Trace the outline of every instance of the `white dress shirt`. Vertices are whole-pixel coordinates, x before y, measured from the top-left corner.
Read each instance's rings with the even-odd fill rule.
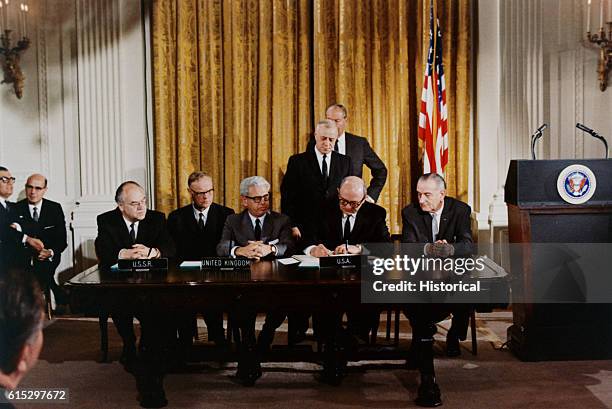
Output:
[[[338,150],[337,152],[342,154],[345,155],[346,155],[346,141],[345,132],[343,132],[339,137],[337,140],[338,146]]]
[[[322,165],[323,161],[323,155],[315,146],[314,148],[315,154],[318,162],[321,175],[323,171]],[[331,168],[332,151],[328,154],[326,154],[326,159],[325,159],[327,164],[328,176],[329,176]]]
[[[194,214],[194,216],[196,220],[196,222],[199,222],[199,215],[202,214],[203,224],[206,225],[207,217],[208,211],[209,213],[210,206],[205,209],[201,211],[196,208],[195,208],[192,203],[192,207]]]

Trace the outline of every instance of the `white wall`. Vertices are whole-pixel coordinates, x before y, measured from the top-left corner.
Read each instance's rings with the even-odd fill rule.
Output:
[[[31,47],[23,55],[21,63],[26,79],[23,99],[19,100],[5,83],[0,86],[0,164],[9,168],[17,179],[16,190],[13,200],[23,197],[23,185],[28,175],[38,171],[49,178],[48,198],[62,203],[66,215],[71,242],[59,270],[69,272],[74,262],[77,271],[95,262],[93,239],[96,235],[95,215],[114,207],[113,196],[117,185],[123,180],[132,179],[147,184],[149,176],[147,168],[148,154],[146,111],[144,37],[140,2],[132,0],[30,0],[30,29]]]
[[[584,45],[586,27],[586,0],[479,0],[479,28],[477,58],[477,116],[476,123],[478,151],[476,181],[479,186],[475,200],[479,205],[478,221],[480,229],[486,229],[489,220],[500,226],[508,223],[503,197],[503,185],[509,160],[530,158],[529,136],[543,121],[550,125],[540,140],[537,153],[539,159],[576,158],[599,158],[604,156],[602,144],[575,128],[576,122],[581,122],[595,129],[612,141],[612,85],[604,92],[600,91],[596,73],[598,51]],[[599,0],[593,0],[593,21],[598,21]]]

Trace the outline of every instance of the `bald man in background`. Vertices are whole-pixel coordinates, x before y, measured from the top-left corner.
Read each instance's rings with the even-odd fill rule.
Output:
[[[43,290],[52,289],[57,304],[67,304],[68,300],[65,292],[55,281],[55,271],[61,260],[61,254],[67,247],[67,239],[65,218],[62,206],[58,203],[44,198],[48,190],[48,182],[46,177],[40,174],[34,174],[28,177],[25,186],[26,198],[13,205],[11,211],[12,226],[20,235],[19,240],[23,245],[18,247],[18,253],[16,257],[16,262],[20,267],[33,272]]]

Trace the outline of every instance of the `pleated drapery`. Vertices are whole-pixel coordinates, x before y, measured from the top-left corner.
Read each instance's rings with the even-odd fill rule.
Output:
[[[325,106],[335,102],[344,104],[349,110],[347,131],[367,138],[389,169],[388,181],[378,202],[389,210],[389,222],[393,233],[401,230],[401,208],[411,201],[416,177],[421,173],[420,154],[417,142],[418,116],[429,35],[429,0],[159,0],[153,2],[152,20],[156,209],[167,212],[190,201],[186,187],[187,176],[194,170],[204,170],[213,176],[216,200],[239,211],[239,183],[242,178],[256,174],[266,177],[272,184],[273,207],[279,209],[280,185],[289,156],[305,149],[317,120],[325,117]],[[446,174],[450,195],[467,201],[470,127],[471,0],[438,0],[435,5],[443,32],[449,122],[450,156]],[[369,182],[370,173],[364,167],[364,178]]]

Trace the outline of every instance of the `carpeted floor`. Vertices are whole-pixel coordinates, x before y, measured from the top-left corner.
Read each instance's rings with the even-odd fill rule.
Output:
[[[612,408],[612,361],[585,361],[524,363],[514,358],[507,349],[499,349],[505,338],[505,332],[512,320],[509,312],[478,314],[478,356],[469,353],[470,341],[465,341],[460,359],[442,357],[444,342],[437,343],[436,371],[445,408]],[[413,401],[418,384],[418,372],[405,370],[401,361],[351,362],[348,375],[341,386],[335,387],[319,384],[314,377],[319,365],[307,363],[264,363],[264,374],[255,387],[245,388],[233,382],[235,364],[208,363],[190,366],[188,373],[168,374],[164,382],[170,408],[353,408],[415,408]],[[45,329],[45,345],[39,362],[22,383],[21,388],[69,388],[69,403],[56,405],[42,404],[16,405],[17,408],[137,408],[135,379],[117,363],[121,342],[110,324],[110,363],[99,363],[99,336],[97,320],[61,318]],[[410,331],[407,322],[401,321],[401,343],[408,343]],[[442,322],[438,336],[442,342],[449,322]],[[279,340],[285,336],[286,327],[280,327]]]

